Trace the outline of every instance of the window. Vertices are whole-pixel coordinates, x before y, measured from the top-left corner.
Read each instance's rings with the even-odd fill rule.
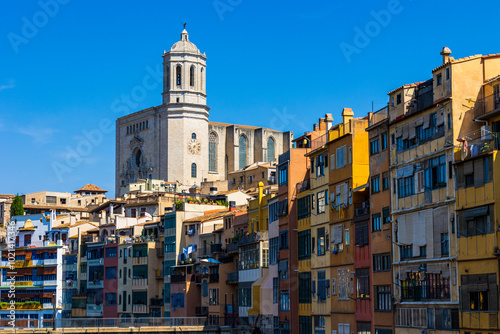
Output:
[[[382,175],[382,190],[388,190],[390,185],[389,172],[384,172]]]
[[[298,274],[299,284],[299,303],[311,303],[312,301],[312,297],[311,290],[312,292],[311,283],[311,272],[301,272]],[[273,281],[274,283],[274,278]]]
[[[106,267],[106,279],[116,279],[117,277],[117,267]]]
[[[191,166],[191,176],[192,178],[196,178],[197,176],[197,168],[196,163],[192,163]]]
[[[320,256],[325,255],[325,228],[323,227],[317,229],[317,255]]]
[[[289,275],[288,274],[288,260],[283,260],[278,262],[278,271],[279,279],[282,280],[287,280]]]
[[[239,248],[239,270],[255,269],[260,267],[260,258],[259,243],[252,243]]]
[[[317,272],[317,291],[318,303],[322,303],[326,302],[326,298],[329,297],[329,279],[326,279],[326,272],[323,270]]]
[[[338,269],[337,282],[338,280],[338,299],[341,300],[349,300],[350,282],[349,268],[342,268],[342,269]]]
[[[348,246],[350,243],[350,238],[349,229],[345,229],[344,232],[345,241],[345,245]]]
[[[412,245],[407,245],[403,246],[400,246],[400,256],[401,260],[403,260],[414,257],[413,256],[413,249]]]
[[[280,293],[280,311],[288,311],[290,310],[290,306],[289,291],[287,290],[281,290]]]
[[[389,286],[376,286],[374,287],[375,293],[375,310],[378,311],[391,311],[392,309],[391,292],[391,287]]]
[[[299,260],[310,259],[311,255],[311,235],[310,230],[306,230],[304,231],[299,231],[298,234],[298,258]]]
[[[444,154],[440,156],[435,158],[429,159],[425,162],[426,167],[424,171],[425,183],[425,190],[428,191],[441,188],[446,187],[446,158]]]
[[[410,196],[414,194],[414,175],[402,178],[401,178],[397,180],[398,184],[398,198],[404,198]]]
[[[402,97],[401,93],[397,95],[396,98],[396,104],[398,105],[402,103]]]
[[[238,297],[239,302],[239,306],[249,307],[252,306],[252,291],[251,282],[248,286],[247,283],[245,284],[239,284],[240,288],[238,289],[239,299]]]
[[[279,177],[278,182],[279,180],[279,186],[286,185],[287,185],[288,177],[288,169],[286,165],[284,166],[279,167]]]
[[[369,231],[368,224],[367,222],[363,222],[361,223],[356,223],[355,228],[355,246],[362,247],[369,244]]]
[[[375,140],[370,141],[370,155],[373,155],[379,153],[379,146],[380,142],[379,139],[375,139]]]
[[[314,330],[315,334],[325,334],[326,324],[325,317],[323,316],[314,316]]]
[[[182,69],[180,65],[176,66],[176,84],[177,86],[181,86],[182,80]]]
[[[426,253],[426,246],[421,246],[419,247],[420,255],[418,256],[423,257],[425,258],[427,256]]]
[[[381,214],[379,213],[372,215],[372,232],[379,231],[381,230]]]
[[[279,280],[277,277],[273,277],[273,303],[276,304],[278,303],[279,297]]]
[[[440,72],[438,75],[437,73],[436,82],[436,86],[440,86],[442,83],[442,75]]]
[[[317,214],[321,214],[325,212],[325,191],[321,191],[317,193]]]
[[[275,238],[270,238],[269,243],[269,249],[270,255],[269,264],[272,265],[276,265],[278,262],[278,250],[279,238],[277,237],[273,237]]]
[[[385,132],[381,134],[381,149],[382,151],[387,149],[388,147],[388,136],[387,132]]]
[[[196,133],[192,133],[191,138],[192,139],[196,139],[197,137]]]
[[[46,196],[46,204],[57,204],[57,197],[55,196]]]
[[[471,209],[458,211],[459,237],[467,237],[486,234],[493,233],[494,229],[493,218],[493,206],[486,206],[476,207]]]
[[[105,296],[106,305],[116,305],[116,293],[106,293]]]
[[[271,162],[274,161],[275,157],[275,142],[273,138],[271,137],[269,137],[267,141],[267,162]]]
[[[370,298],[370,292],[369,275],[369,271],[368,267],[363,269],[358,269],[356,270],[357,290],[357,298],[366,299]]]
[[[380,192],[380,175],[377,175],[371,178],[371,183],[372,193],[375,193]]]
[[[441,274],[426,273],[420,272],[408,272],[406,280],[401,280],[401,298],[407,300],[412,300],[416,301],[425,300],[442,300],[450,298],[450,283],[448,278],[444,278]]]
[[[195,67],[193,66],[191,66],[190,71],[190,86],[193,87],[194,87],[194,83],[195,83],[194,77]]]
[[[391,222],[390,215],[390,207],[385,207],[382,209],[383,223],[383,224],[387,224]]]
[[[452,126],[451,113],[449,113],[448,112],[447,117],[448,130],[451,130]]]
[[[239,169],[243,169],[246,165],[247,153],[247,140],[245,136],[241,135],[239,138]]]
[[[441,233],[441,255],[444,256],[448,256],[449,254],[449,237],[448,233]]]
[[[347,146],[345,145],[336,149],[337,160],[336,163],[336,169],[341,168],[347,165]]]
[[[299,220],[310,217],[311,212],[311,208],[310,197],[309,195],[306,196],[298,199],[297,204],[298,214],[298,218]]]
[[[455,175],[456,177],[456,181],[457,189],[472,187],[480,187],[487,183],[492,181],[493,177],[492,171],[493,169],[492,160],[491,156],[485,156],[485,157],[467,161],[463,164],[457,166]]]
[[[284,230],[286,231],[280,231],[279,235],[280,241],[280,245],[279,249],[282,250],[288,249],[288,230]]]
[[[106,257],[116,257],[117,255],[117,248],[115,247],[109,247],[111,248],[106,248]]]
[[[302,334],[312,334],[312,316],[299,316],[299,333]]]

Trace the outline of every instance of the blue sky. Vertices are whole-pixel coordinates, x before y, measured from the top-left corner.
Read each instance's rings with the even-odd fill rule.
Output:
[[[500,6],[497,2],[475,1],[474,6],[432,1],[279,1],[237,0],[177,1],[101,1],[61,0],[11,1],[1,2],[0,23],[0,136],[2,151],[0,193],[25,193],[43,190],[73,191],[87,183],[94,183],[114,194],[115,146],[114,120],[125,112],[133,112],[161,103],[160,84],[133,100],[133,105],[117,113],[115,107],[122,97],[131,94],[162,62],[161,54],[180,38],[182,23],[186,22],[190,38],[207,57],[207,91],[212,121],[246,124],[294,131],[296,137],[310,129],[320,116],[331,112],[338,123],[342,107],[352,107],[356,116],[365,116],[372,108],[379,109],[387,102],[387,92],[403,84],[431,78],[431,70],[441,64],[440,50],[447,45],[456,57],[500,52],[496,23]],[[101,133],[90,147],[79,147],[88,133]],[[73,151],[86,152],[71,160]]]

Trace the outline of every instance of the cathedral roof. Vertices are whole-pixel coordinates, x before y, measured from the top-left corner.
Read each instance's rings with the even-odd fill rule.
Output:
[[[181,33],[181,40],[177,42],[171,47],[170,52],[179,53],[190,52],[197,53],[201,53],[195,44],[189,41],[189,35],[185,28]]]

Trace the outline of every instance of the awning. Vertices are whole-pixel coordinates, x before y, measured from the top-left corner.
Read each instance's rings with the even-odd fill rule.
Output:
[[[487,206],[482,206],[484,207],[479,207],[471,209],[465,211],[465,220],[473,219],[474,218],[478,216],[484,216],[488,214],[488,211],[489,207]]]

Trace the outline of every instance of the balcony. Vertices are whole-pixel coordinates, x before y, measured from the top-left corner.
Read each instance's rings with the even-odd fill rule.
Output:
[[[53,308],[53,304],[51,303],[43,303],[42,306],[43,309],[51,309]]]
[[[87,283],[87,288],[103,288],[103,280],[99,279],[95,279],[93,280],[89,280]]]
[[[87,273],[81,273],[80,275],[80,279],[83,280],[87,280]]]
[[[328,133],[325,133],[325,134],[311,141],[311,149],[314,150],[320,147],[325,145],[328,140]]]
[[[380,122],[388,118],[388,108],[387,106],[375,112],[371,113],[369,113],[369,126],[371,126]]]
[[[487,129],[483,134],[479,133],[469,136],[465,136],[467,141],[456,146],[459,149],[455,151],[455,161],[462,161],[472,157],[486,153],[493,152],[491,151],[500,149],[500,132],[489,132]]]
[[[148,262],[148,257],[135,257],[134,260],[133,264],[136,265],[146,265]]]
[[[198,275],[198,279],[195,274],[191,274],[185,275],[173,274],[175,275],[170,275],[170,282],[173,283],[196,282],[200,280]]]
[[[80,317],[86,317],[86,309],[71,308],[71,315],[73,318]]]
[[[156,247],[155,250],[156,248],[156,253],[157,257],[161,257],[160,258],[164,257],[164,248],[162,247]]]
[[[198,316],[202,317],[203,316],[208,316],[208,307],[196,307],[195,310],[195,315]]]
[[[355,203],[354,206],[355,212],[355,216],[361,217],[364,216],[369,215],[370,211],[369,209],[370,205],[369,201],[365,201],[367,202],[357,203]]]
[[[148,279],[146,278],[135,278],[133,279],[132,288],[141,289],[147,289],[148,283]]]
[[[500,96],[490,95],[484,98],[477,100],[474,107],[474,117],[479,120],[486,120],[492,117],[496,116],[500,114]]]
[[[222,245],[221,243],[216,243],[218,244],[213,244],[209,245],[211,246],[211,253],[221,253],[223,252]]]
[[[99,258],[97,259],[88,259],[87,262],[87,266],[98,266],[103,265],[103,258]],[[45,261],[47,261],[46,259]]]
[[[57,264],[57,259],[44,259],[43,261],[43,265],[57,265],[58,263]]]
[[[233,253],[237,253],[238,251],[238,243],[234,242],[226,244],[226,251],[228,254]]]
[[[239,277],[238,272],[233,272],[235,273],[229,273],[227,274],[227,278],[226,283],[229,284],[238,284],[238,281]]]
[[[297,194],[305,191],[310,189],[310,180],[305,180],[296,184],[296,192]]]
[[[261,231],[257,232],[251,233],[250,234],[242,236],[239,237],[238,243],[240,246],[243,245],[255,242],[262,240],[268,240],[268,231]]]
[[[102,316],[103,310],[103,304],[98,304],[100,305],[94,304],[87,304],[86,311],[88,317],[98,317]]]
[[[133,308],[133,313],[138,314],[142,314],[147,313],[147,305],[133,305],[132,310]]]
[[[163,306],[164,303],[162,298],[151,298],[150,301],[150,306]]]
[[[268,181],[268,185],[273,185],[277,184],[277,178],[273,176],[269,177]]]

